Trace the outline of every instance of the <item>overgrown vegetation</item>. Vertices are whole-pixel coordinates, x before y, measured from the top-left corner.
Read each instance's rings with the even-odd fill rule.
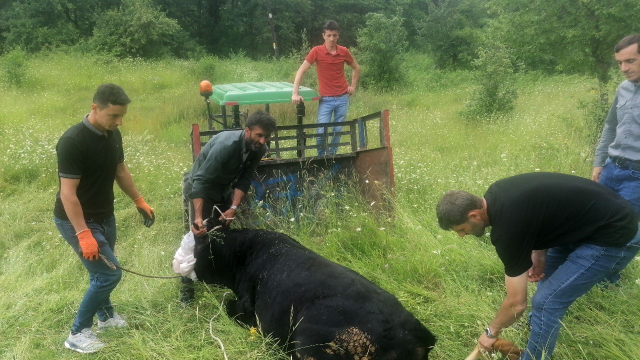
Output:
[[[118,57],[141,58],[150,59],[168,57],[182,58],[197,57],[198,53],[203,53],[178,24],[176,20],[168,18],[164,13],[154,8],[150,0],[123,0],[122,6],[117,9],[110,10],[101,16],[96,23],[90,43],[90,48],[99,53]]]
[[[624,36],[640,31],[640,26],[631,15],[640,12],[640,1],[622,0],[612,3],[595,0],[580,1],[560,0],[515,1],[509,0],[362,0],[354,1],[332,0],[32,0],[0,0],[0,55],[19,49],[29,55],[41,52],[68,51],[118,58],[149,59],[175,58],[197,60],[211,56],[260,60],[272,58],[301,61],[311,47],[323,43],[321,26],[329,19],[337,20],[341,29],[340,44],[351,48],[363,64],[362,87],[382,92],[403,87],[398,85],[409,80],[398,64],[413,53],[428,56],[439,70],[450,72],[481,68],[479,86],[465,111],[465,117],[481,119],[510,112],[512,96],[509,78],[512,71],[517,74],[532,71],[545,74],[584,75],[593,77],[600,83],[596,87],[600,101],[585,104],[597,118],[609,107],[607,92],[615,65],[612,54],[613,45]],[[509,49],[509,62],[520,64],[517,68],[507,65],[505,51],[497,51],[487,44],[500,44]],[[505,68],[506,74],[500,74],[500,68],[489,63],[494,55]],[[307,75],[304,85],[314,87],[316,78]],[[274,53],[274,43],[279,51]]]
[[[436,70],[432,60],[412,52],[400,67],[407,79],[393,92],[379,95],[364,89],[351,98],[349,119],[383,109],[391,110],[391,131],[396,181],[396,211],[392,222],[381,221],[370,215],[370,206],[349,195],[325,190],[320,198],[327,210],[317,211],[317,203],[308,203],[313,215],[298,223],[290,213],[268,223],[324,256],[356,270],[393,294],[440,338],[431,360],[462,359],[470,352],[481,331],[492,318],[504,295],[503,269],[488,239],[461,239],[438,228],[433,207],[442,193],[455,188],[481,194],[492,181],[519,173],[537,171],[569,173],[589,177],[594,147],[588,140],[593,132],[578,104],[591,98],[597,81],[580,76],[515,75],[518,97],[511,117],[475,124],[458,117],[471,90],[468,84],[472,72]],[[27,57],[21,88],[0,81],[0,247],[0,359],[74,359],[78,356],[62,347],[88,279],[72,251],[59,236],[52,221],[52,209],[57,188],[55,145],[60,134],[87,113],[95,87],[106,81],[121,84],[133,100],[122,127],[126,160],[147,202],[156,210],[157,220],[153,228],[144,228],[132,203],[117,190],[116,213],[119,231],[118,256],[123,266],[146,274],[171,275],[170,262],[183,234],[180,192],[182,174],[190,168],[189,125],[194,122],[205,124],[205,109],[197,87],[202,78],[214,79],[214,83],[292,79],[300,59],[255,62],[239,54],[234,59],[208,58],[197,61],[171,61],[116,60],[98,56],[57,53]],[[219,312],[225,289],[200,286],[195,304],[183,309],[178,302],[179,281],[147,279],[126,273],[112,297],[118,311],[128,317],[130,328],[101,334],[108,346],[93,358],[223,359],[222,352],[209,331],[222,340],[230,359],[289,359],[263,334],[253,334]],[[636,260],[624,272],[620,288],[604,291],[595,289],[574,304],[565,318],[554,360],[608,359],[636,360],[640,312],[640,261]],[[295,121],[295,109],[287,103],[270,108],[280,123]],[[502,335],[524,347],[528,334],[522,321]],[[306,121],[315,122],[315,103],[309,103]]]
[[[3,59],[2,63],[4,70],[4,74],[7,84],[14,87],[21,87],[26,80],[27,74],[26,65],[27,67],[27,54],[20,49],[15,49],[7,54]]]
[[[403,81],[403,74],[400,70],[403,61],[402,57],[407,47],[407,34],[402,25],[402,11],[398,8],[398,13],[390,17],[383,14],[371,13],[367,15],[366,27],[361,30],[358,36],[359,47],[358,58],[363,67],[362,82],[372,88],[380,90],[388,90],[398,86]]]
[[[472,77],[473,83],[476,87],[465,107],[462,113],[463,117],[474,120],[487,118],[509,114],[514,110],[518,95],[515,82],[515,67],[511,56],[508,47],[501,43],[489,41],[479,48],[479,57],[472,62],[476,70]]]

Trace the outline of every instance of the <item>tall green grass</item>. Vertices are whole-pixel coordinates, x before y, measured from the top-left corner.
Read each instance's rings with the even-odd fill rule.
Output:
[[[587,98],[595,82],[581,77],[521,77],[518,84],[519,98],[513,116],[477,122],[462,120],[458,115],[471,90],[468,73],[437,72],[421,55],[411,54],[404,66],[407,81],[403,89],[379,95],[362,90],[352,97],[349,118],[385,109],[391,110],[391,126],[396,182],[396,212],[391,220],[371,216],[370,205],[353,195],[348,186],[340,192],[325,190],[323,209],[296,223],[290,216],[269,220],[269,226],[289,234],[322,255],[354,269],[397,296],[440,339],[431,359],[463,359],[471,350],[483,327],[491,320],[504,295],[502,266],[488,240],[462,239],[437,227],[433,206],[446,190],[461,189],[480,194],[495,180],[523,172],[550,171],[589,176],[593,150],[589,137],[594,135],[579,104]],[[0,326],[0,359],[68,359],[79,357],[62,347],[88,279],[83,269],[52,223],[52,209],[57,188],[55,145],[61,133],[88,113],[94,89],[104,81],[121,84],[133,100],[122,127],[126,160],[143,195],[158,215],[154,227],[144,228],[131,201],[116,189],[116,212],[119,234],[117,253],[123,266],[146,274],[171,275],[170,263],[183,234],[180,193],[181,175],[190,168],[189,124],[205,124],[206,111],[197,86],[203,78],[218,83],[250,81],[291,81],[299,64],[298,58],[269,62],[252,62],[240,56],[226,60],[211,58],[198,61],[120,61],[88,56],[57,54],[28,58],[18,86],[0,81]],[[230,359],[289,359],[264,334],[253,335],[218,311],[226,289],[199,285],[196,303],[183,309],[178,301],[179,281],[147,279],[126,273],[112,297],[118,311],[126,316],[131,327],[99,335],[109,345],[94,357],[98,359],[224,359],[221,350],[209,331],[222,340]],[[640,261],[634,261],[624,272],[620,288],[604,291],[595,289],[574,304],[567,315],[554,359],[640,359],[638,344],[640,337]],[[295,122],[294,107],[285,104],[271,107],[280,123]],[[521,322],[503,334],[523,347],[527,341],[526,327]],[[306,121],[315,122],[315,104],[309,103]],[[305,83],[313,85],[313,74],[306,74]]]

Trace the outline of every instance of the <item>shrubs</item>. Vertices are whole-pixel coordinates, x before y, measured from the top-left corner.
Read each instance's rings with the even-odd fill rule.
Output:
[[[389,17],[382,14],[374,13],[367,14],[366,26],[358,34],[359,51],[355,59],[363,65],[363,69],[361,78],[364,84],[380,90],[387,90],[393,88],[402,81],[402,74],[400,70],[402,63],[402,58],[407,46],[407,34],[402,24],[401,10],[396,15]]]
[[[19,49],[15,49],[4,56],[2,63],[4,70],[6,80],[9,85],[15,87],[21,87],[26,80],[27,76],[27,54],[23,50]]]
[[[597,86],[594,86],[589,93],[587,98],[578,101],[578,108],[583,114],[582,120],[587,124],[588,132],[584,135],[589,144],[596,145],[600,139],[606,118],[610,110],[611,105],[616,93],[617,87],[622,80],[621,75],[616,68],[610,75],[613,80],[605,84],[598,82]]]
[[[169,18],[161,11],[153,7],[149,0],[125,0],[119,9],[107,11],[98,21],[94,30],[94,35],[91,41],[92,48],[101,53],[122,57],[159,58],[170,56],[185,58],[199,52],[198,48],[181,28],[175,20]]]
[[[507,114],[514,110],[516,101],[518,96],[516,88],[513,63],[507,48],[504,44],[496,42],[492,42],[486,44],[478,50],[478,58],[473,61],[473,64],[476,69],[473,79],[477,87],[473,92],[461,115],[468,119],[475,119]]]

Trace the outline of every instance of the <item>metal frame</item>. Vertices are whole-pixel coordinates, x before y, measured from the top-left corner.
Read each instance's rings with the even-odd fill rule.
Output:
[[[301,160],[313,157],[307,154],[307,150],[317,151],[319,145],[308,145],[306,140],[321,136],[325,138],[324,147],[329,146],[327,140],[336,135],[347,136],[348,141],[340,142],[336,147],[350,149],[336,156],[355,154],[356,152],[368,149],[373,145],[373,148],[382,147],[390,147],[389,118],[389,110],[384,110],[348,121],[322,124],[303,124],[278,126],[276,131],[270,139],[270,150],[275,156],[274,162],[280,159],[296,159]],[[191,133],[192,145],[192,156],[194,161],[201,149],[211,137],[225,130],[209,130],[201,131],[199,124],[193,124]],[[374,122],[378,124],[378,136],[379,142],[375,144],[370,144],[369,137],[369,125]],[[310,129],[317,129],[321,127],[325,129],[324,133],[320,135],[314,132],[306,133]],[[342,126],[344,130],[339,132],[329,131],[329,127]],[[293,140],[297,143],[294,147],[286,143]]]

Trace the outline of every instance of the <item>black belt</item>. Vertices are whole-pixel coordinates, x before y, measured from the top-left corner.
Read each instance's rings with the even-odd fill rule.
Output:
[[[640,171],[640,161],[636,161],[620,157],[610,157],[613,163],[615,163],[618,167],[631,170]]]
[[[332,96],[323,96],[323,98],[330,98],[341,97],[345,95],[348,95],[349,94],[348,91],[340,95]]]

